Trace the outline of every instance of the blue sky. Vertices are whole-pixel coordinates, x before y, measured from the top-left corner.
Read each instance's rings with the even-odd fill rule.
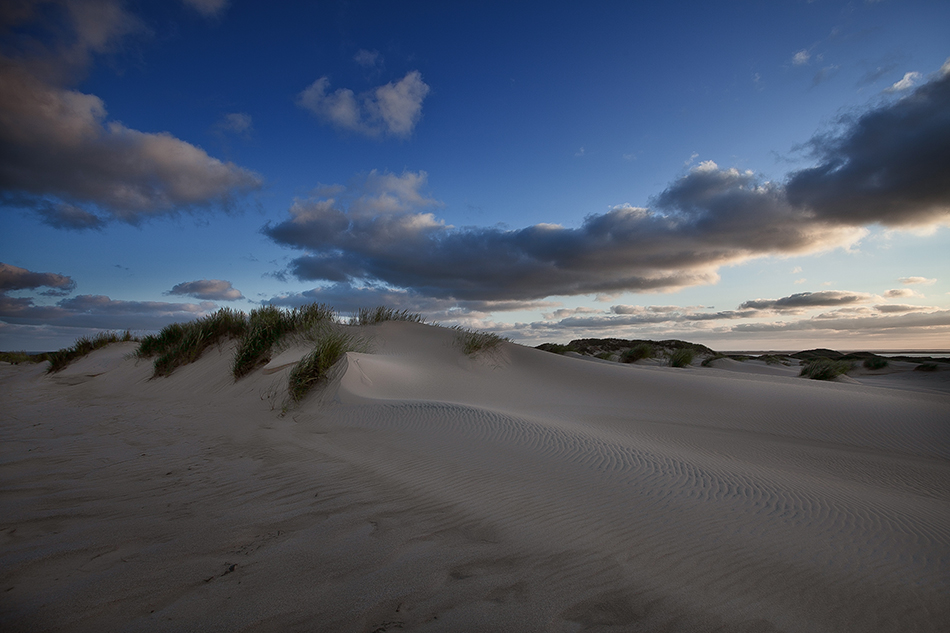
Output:
[[[944,2],[795,1],[698,3],[336,2],[267,3],[218,0],[151,2],[20,0],[0,8],[0,349],[54,350],[98,329],[153,330],[227,306],[248,311],[262,304],[330,303],[343,313],[381,303],[421,312],[434,321],[492,330],[527,344],[584,337],[681,338],[723,349],[950,349],[950,45],[950,5]]]

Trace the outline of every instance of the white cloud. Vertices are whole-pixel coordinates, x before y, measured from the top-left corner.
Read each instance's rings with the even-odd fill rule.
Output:
[[[219,300],[232,301],[245,298],[241,292],[232,287],[232,283],[228,281],[215,279],[209,280],[200,280],[189,282],[184,282],[176,285],[169,291],[165,294],[172,295],[191,296],[199,299],[210,300]]]
[[[889,298],[912,297],[919,297],[924,296],[914,290],[909,288],[902,288],[898,289],[889,289],[884,293],[884,297]]]
[[[885,92],[892,93],[907,90],[915,86],[922,76],[920,72],[906,72],[903,78],[885,90]]]
[[[934,284],[938,280],[917,276],[912,276],[910,277],[903,277],[898,279],[899,282],[906,285],[930,285]]]
[[[336,127],[373,137],[388,135],[406,138],[410,136],[422,115],[422,104],[430,89],[418,71],[412,71],[396,83],[391,82],[358,96],[351,89],[341,88],[329,93],[330,83],[328,77],[320,77],[297,96],[298,105],[310,111],[319,119]]]
[[[810,59],[811,55],[809,51],[805,49],[802,49],[794,54],[792,58],[792,63],[797,66],[804,65],[808,63]]]

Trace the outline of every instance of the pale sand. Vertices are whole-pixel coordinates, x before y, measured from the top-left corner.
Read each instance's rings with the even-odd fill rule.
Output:
[[[587,362],[509,344],[492,354],[468,359],[453,344],[453,331],[411,323],[387,323],[362,329],[374,353],[349,353],[331,382],[281,417],[288,366],[306,350],[291,349],[236,385],[229,376],[231,346],[218,347],[166,379],[150,380],[151,363],[124,359],[135,344],[113,344],[49,378],[40,367],[0,366],[0,482],[0,631],[64,631],[939,631],[950,623],[950,393],[806,380],[781,367],[672,368]]]

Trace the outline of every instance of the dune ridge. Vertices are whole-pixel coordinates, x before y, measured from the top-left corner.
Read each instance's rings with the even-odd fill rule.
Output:
[[[451,330],[405,321],[358,328],[370,351],[347,353],[326,384],[297,406],[286,407],[286,373],[305,348],[289,349],[235,383],[228,370],[233,344],[217,346],[167,378],[150,380],[150,366],[125,357],[135,346],[114,344],[47,378],[36,368],[3,367],[2,470],[1,626],[6,630],[179,630],[184,622],[209,630],[444,631],[939,631],[950,615],[950,395],[853,384],[816,382],[778,373],[592,363],[511,344],[472,357],[460,353]]]

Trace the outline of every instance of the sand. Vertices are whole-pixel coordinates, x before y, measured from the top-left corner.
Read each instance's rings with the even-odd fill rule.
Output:
[[[914,371],[837,383],[806,380],[787,368],[743,364],[682,368],[589,362],[510,344],[471,359],[456,348],[453,330],[412,323],[386,323],[361,329],[370,351],[346,355],[330,381],[300,404],[287,407],[284,391],[290,364],[307,350],[293,347],[237,384],[228,375],[232,346],[222,345],[165,379],[149,380],[151,363],[128,359],[135,344],[110,345],[51,377],[40,367],[0,366],[0,631],[940,631],[950,622],[950,393],[938,387],[909,388]]]

